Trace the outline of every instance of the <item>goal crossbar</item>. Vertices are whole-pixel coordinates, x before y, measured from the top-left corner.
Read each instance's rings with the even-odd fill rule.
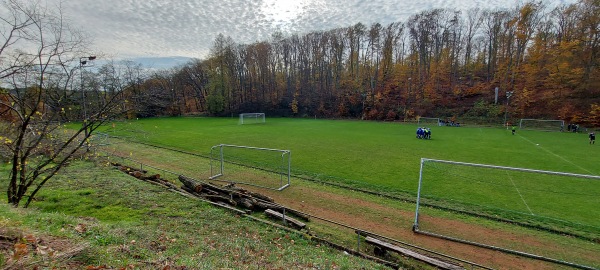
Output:
[[[265,123],[265,113],[243,113],[239,114],[239,125],[248,124],[248,120],[253,120],[249,122],[252,123]]]
[[[261,151],[277,152],[281,153],[281,168],[285,168],[285,171],[278,172],[267,169],[262,169],[262,170],[279,174],[280,178],[280,187],[276,188],[240,181],[225,181],[223,182],[238,183],[253,186],[281,191],[288,187],[290,185],[291,171],[291,150],[286,150],[256,147],[224,144],[220,144],[211,147],[210,158],[210,180],[222,181],[224,180],[216,179],[224,175],[224,167],[226,161],[224,157],[224,148],[234,148]],[[213,160],[218,160],[218,169],[214,167]],[[287,178],[287,183],[284,182],[284,177]]]
[[[588,266],[557,259],[551,258],[507,248],[485,244],[480,242],[472,241],[446,235],[423,230],[419,228],[419,213],[423,184],[423,176],[424,164],[427,162],[432,162],[450,164],[454,165],[475,167],[515,171],[530,173],[564,176],[600,180],[600,176],[596,175],[590,175],[551,171],[502,166],[483,164],[472,163],[444,160],[421,158],[420,166],[418,187],[416,203],[415,218],[414,223],[412,228],[414,232],[439,238],[457,242],[481,247],[521,256],[550,262],[582,269],[595,269]]]
[[[434,122],[436,126],[440,124],[440,118],[435,118],[423,117],[419,117],[417,124],[421,124],[425,122],[429,123]],[[429,120],[431,121],[426,121]],[[425,121],[422,121],[423,120]]]
[[[523,123],[525,123],[529,122],[533,123],[537,123],[537,125],[530,125],[532,126],[536,126],[530,129],[552,130],[554,130],[558,127],[558,130],[562,131],[564,127],[564,120],[559,120],[537,119],[520,119],[519,124],[519,129],[527,129],[531,127]],[[552,123],[557,123],[553,126]]]

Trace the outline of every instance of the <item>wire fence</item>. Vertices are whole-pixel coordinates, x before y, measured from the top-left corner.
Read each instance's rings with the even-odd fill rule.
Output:
[[[392,266],[396,264],[368,254],[370,245],[366,243],[366,236],[374,237],[430,257],[437,258],[459,265],[468,269],[492,269],[492,268],[473,262],[438,252],[412,244],[407,242],[382,235],[367,229],[349,225],[329,218],[307,213],[278,204],[282,209],[283,216],[280,222],[285,225],[291,213],[298,213],[312,219],[316,222],[314,227],[318,227],[317,223],[321,223],[331,228],[335,228],[336,233],[331,234],[323,231],[324,237],[318,237],[314,235],[310,236],[317,241],[324,242],[354,255],[373,260],[386,265]],[[177,177],[184,174],[144,163],[129,157],[122,156],[112,153],[108,153],[103,157],[113,160],[120,160],[122,164],[126,164],[133,168],[138,168],[143,171],[153,171],[162,172]],[[256,220],[264,221],[253,216],[243,210],[232,207],[226,207],[228,209]],[[224,205],[204,200],[205,201],[219,207],[224,207]],[[202,155],[195,155],[193,156],[204,158],[210,158]],[[408,259],[398,256],[397,260],[406,260]],[[177,151],[186,154],[184,151]],[[185,176],[191,179],[194,177]],[[341,231],[342,236],[338,236]],[[198,181],[203,181],[196,179]]]

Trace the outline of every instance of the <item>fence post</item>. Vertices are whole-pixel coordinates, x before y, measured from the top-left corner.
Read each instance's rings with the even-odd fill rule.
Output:
[[[355,231],[357,232],[357,252],[360,252],[360,241],[361,231],[359,230]]]
[[[284,207],[282,212],[283,214],[282,213],[283,219],[284,226],[285,224],[287,226],[286,216],[285,218],[286,215],[285,212],[286,209]]]

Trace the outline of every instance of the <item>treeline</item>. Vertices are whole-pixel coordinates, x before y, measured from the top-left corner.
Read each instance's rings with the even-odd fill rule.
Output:
[[[419,116],[476,118],[482,121],[499,121],[507,112],[509,119],[529,118],[561,119],[600,127],[600,75],[598,67],[600,49],[600,2],[596,0],[581,0],[576,4],[560,6],[550,11],[542,2],[528,2],[510,10],[486,10],[474,9],[463,12],[443,9],[428,10],[412,16],[406,21],[382,25],[377,23],[369,26],[360,23],[349,27],[288,36],[275,32],[270,40],[251,44],[236,44],[233,39],[221,35],[217,37],[208,59],[194,62],[167,72],[156,74],[140,83],[132,97],[136,97],[136,116],[182,115],[199,113],[220,116],[249,112],[263,112],[273,116],[321,117],[328,118],[357,118],[377,120],[410,120]],[[497,101],[494,94],[497,87],[499,93]]]

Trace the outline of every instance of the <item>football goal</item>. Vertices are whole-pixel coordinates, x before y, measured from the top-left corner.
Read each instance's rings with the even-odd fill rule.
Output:
[[[263,113],[243,113],[239,114],[239,125],[248,124],[265,123],[265,114]]]
[[[533,119],[521,119],[519,123],[519,128],[527,130],[528,129],[532,130],[555,131],[563,131],[564,127],[564,121],[562,120],[553,120]]]
[[[212,147],[210,154],[210,180],[221,181],[231,183],[237,183],[282,191],[290,185],[291,165],[291,150],[285,150],[234,145],[220,144]]]
[[[426,125],[431,125],[440,126],[442,125],[439,118],[433,118],[423,117],[419,117],[417,121],[417,123],[419,126]]]
[[[524,239],[529,234],[528,229],[537,232],[542,231],[556,237],[587,239],[600,239],[600,219],[590,217],[599,217],[600,213],[598,194],[600,194],[600,176],[480,164],[421,158],[415,216],[413,227],[415,232],[453,241],[480,246],[526,257],[531,257],[560,264],[572,265],[577,264],[586,264],[586,262],[566,262],[555,258],[569,258],[569,255],[558,255],[549,249],[537,249]],[[503,234],[502,226],[520,226],[514,232],[521,231],[523,238],[516,235],[512,241],[504,243],[490,239],[484,234],[466,229],[458,229],[452,225],[459,226],[453,222],[444,222],[435,218],[442,212],[449,216],[452,212],[459,216],[470,216],[471,222],[482,224],[496,224],[488,228],[488,233]],[[573,245],[572,252],[586,252],[585,244],[581,246]]]

